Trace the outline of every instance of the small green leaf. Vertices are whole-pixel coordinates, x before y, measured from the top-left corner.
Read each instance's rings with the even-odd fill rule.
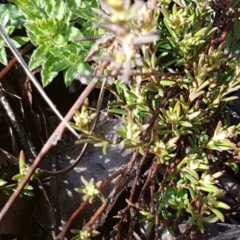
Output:
[[[161,80],[160,83],[162,86],[170,86],[176,83],[175,81],[171,80]]]
[[[11,38],[13,42],[16,47],[17,48],[18,48],[25,44],[29,41],[29,38],[28,37],[16,36],[17,37],[13,37]]]
[[[208,184],[203,185],[205,186],[200,186],[200,189],[203,191],[211,193],[214,192],[215,193],[219,192],[219,188],[216,187],[216,186]]]
[[[197,98],[201,96],[201,95],[205,93],[205,91],[201,90],[203,91],[199,91],[191,93],[190,94],[189,98],[192,103],[196,98]]]
[[[7,182],[2,179],[0,179],[0,187],[1,187],[7,184]]]
[[[164,135],[168,134],[172,132],[172,130],[168,129],[170,130],[165,129],[161,129],[159,133],[159,135]]]
[[[1,47],[3,48],[0,48],[0,62],[4,65],[6,66],[8,63],[7,56],[6,52],[5,47]]]
[[[7,26],[5,29],[8,35],[10,36],[13,32],[15,30],[14,26]]]
[[[125,106],[126,104],[122,101],[112,101],[114,102],[110,102],[108,105],[111,107]]]
[[[54,63],[53,64],[49,69],[49,71],[58,72],[59,72],[69,67],[70,64],[68,60],[66,59],[62,59]]]
[[[77,68],[77,66],[75,65],[70,65],[64,72],[64,81],[66,86],[68,87],[72,82],[74,78],[74,73],[76,72]]]
[[[42,79],[42,83],[44,87],[45,87],[52,82],[55,77],[57,76],[58,72],[53,72],[49,71],[49,69],[43,67],[43,69],[41,73]]]
[[[59,18],[57,19],[62,19],[66,10],[66,7],[64,1],[58,0],[49,0],[44,2],[45,4],[45,10],[48,16],[55,17]]]
[[[30,59],[29,66],[31,70],[35,69],[43,64],[46,60],[47,59],[49,58],[48,50],[49,50],[48,46],[46,46],[42,45],[38,47],[33,53]]]
[[[92,7],[91,5],[92,1],[86,2],[88,1],[83,1],[85,2],[81,4],[81,8],[77,7],[73,8],[72,6],[71,8],[72,12],[78,16],[82,18],[87,20],[88,21],[92,18],[96,17],[95,16],[91,8]],[[78,4],[76,5],[79,5],[79,1],[74,1]],[[84,6],[85,4],[85,8]]]
[[[58,58],[53,58],[55,57],[51,56],[43,63],[43,69],[41,73],[42,79],[42,83],[45,88],[49,83],[51,83],[56,76],[57,76],[58,72],[52,72],[48,69],[52,66],[52,64],[59,60]]]
[[[70,1],[66,1],[67,6],[69,10],[73,12],[75,14],[79,16],[81,16],[81,12],[82,10],[81,8],[82,4],[82,0],[72,0]]]
[[[9,22],[9,10],[7,10],[1,15],[0,24],[5,28],[6,27],[8,22]]]
[[[129,113],[125,110],[119,109],[113,108],[115,109],[109,109],[109,112],[113,113],[127,116],[128,114]]]
[[[102,150],[103,154],[106,154],[109,144],[110,143],[106,142],[105,143],[103,146]]]
[[[23,195],[31,197],[36,195],[32,192],[31,191],[23,190]]]
[[[14,175],[12,178],[12,180],[18,181],[22,179],[24,176],[24,175],[19,173],[19,174]]]
[[[170,41],[174,48],[175,47],[177,46],[176,41],[178,41],[177,35],[175,33],[172,29],[169,23],[169,20],[166,18],[163,19],[165,25],[167,28],[169,32],[172,36],[171,40],[173,41]],[[174,41],[172,40],[175,39]]]
[[[29,0],[11,0],[11,2],[15,3],[21,10],[27,18],[28,19],[35,20],[37,18],[47,17],[43,10],[37,5],[35,1]]]
[[[215,215],[209,215],[211,216],[203,217],[203,221],[209,223],[214,223],[218,221],[220,219]]]
[[[19,157],[19,170],[20,174],[24,174],[26,172],[26,168],[25,155],[23,151],[21,151]]]
[[[201,111],[197,111],[197,112],[192,113],[187,116],[188,119],[191,120],[197,117],[198,116],[200,116],[198,115],[202,112]]]
[[[64,51],[66,51],[62,48],[57,47],[53,47],[47,50],[55,57],[59,57],[62,56]],[[64,57],[66,57],[65,55]]]
[[[220,152],[232,149],[232,147],[230,146],[225,146],[227,145],[223,146],[225,145],[215,144],[213,144],[209,145],[208,143],[208,149],[220,151]]]
[[[69,3],[69,5],[68,5],[71,9],[80,8],[82,4],[82,0],[74,0],[72,1],[68,1]]]
[[[0,4],[0,16],[3,16],[3,14],[7,9],[9,12],[10,17],[9,20],[9,25],[13,26],[17,29],[21,29],[22,28],[24,23],[26,20],[26,19],[23,14],[16,5],[10,4]]]
[[[109,143],[105,141],[103,142],[98,142],[93,145],[96,147],[103,147],[104,148],[105,146],[105,149],[107,144],[107,147]]]
[[[72,26],[70,29],[69,35],[69,39],[67,40],[74,42],[76,42],[76,39],[80,37],[83,37],[83,35],[81,31],[77,28]],[[80,47],[82,44],[79,44]]]
[[[95,143],[95,140],[91,138],[85,138],[77,140],[76,139],[75,144],[93,143]]]
[[[231,167],[235,174],[237,174],[239,171],[239,167],[237,163],[229,163],[227,164]]]
[[[202,221],[200,219],[198,222],[197,220],[197,225],[202,233],[204,232],[204,225]]]
[[[198,180],[189,174],[188,173],[184,173],[184,177],[185,177],[191,182],[195,184],[198,184]]]
[[[194,199],[196,195],[196,191],[193,189],[192,185],[194,184],[191,184],[191,187],[188,188],[189,191],[192,199]]]
[[[229,209],[230,209],[230,206],[225,203],[220,201],[216,201],[214,204],[215,209],[216,208]]]
[[[64,17],[65,16],[70,13],[71,13],[71,12],[67,10],[66,2],[61,0],[57,0],[55,3],[55,6],[53,12],[53,16],[55,16],[59,19],[63,19]]]
[[[92,69],[89,64],[84,62],[79,62],[81,63],[77,63],[77,72],[82,73],[87,72],[92,73]]]
[[[223,97],[222,101],[227,102],[232,101],[238,99],[238,97],[236,96],[232,96],[224,98]]]
[[[33,187],[31,185],[27,185],[23,188],[26,190],[33,190]]]
[[[207,29],[207,27],[203,28],[198,31],[194,34],[194,38],[195,37],[203,36],[205,33]]]
[[[189,128],[193,126],[190,122],[183,121],[185,122],[180,122],[180,125],[185,127],[189,127]]]
[[[218,218],[220,220],[223,222],[224,222],[224,216],[218,209],[214,208],[210,208],[210,209]]]

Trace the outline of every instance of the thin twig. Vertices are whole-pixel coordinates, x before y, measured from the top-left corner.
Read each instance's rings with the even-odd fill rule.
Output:
[[[139,195],[138,202],[142,202],[144,194],[149,184],[149,183],[154,177],[156,173],[158,164],[156,163],[158,162],[154,161],[150,169],[150,171],[145,182]]]
[[[135,191],[137,187],[138,182],[140,177],[141,169],[148,155],[149,151],[149,149],[147,149],[142,157],[140,162],[138,166],[136,176],[133,182],[131,190],[131,194],[128,200],[132,203],[134,197]]]
[[[131,204],[133,201],[133,200],[136,188],[139,181],[141,170],[144,163],[148,155],[149,151],[149,149],[147,149],[142,157],[140,162],[138,166],[136,176],[133,182],[131,190],[131,194],[128,200]],[[134,230],[135,224],[136,222],[134,217],[131,216],[131,219],[128,230],[127,239],[131,239]],[[131,207],[129,203],[127,207],[128,208],[129,208],[131,212],[130,206]],[[136,211],[138,211],[137,209]]]

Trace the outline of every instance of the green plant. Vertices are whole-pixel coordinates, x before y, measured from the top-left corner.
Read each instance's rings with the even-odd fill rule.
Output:
[[[4,28],[8,35],[11,35],[14,31],[14,30],[23,28],[23,25],[25,21],[25,19],[24,15],[20,12],[18,7],[14,5],[4,4],[6,5],[1,4],[0,7],[0,12],[1,16],[0,23]],[[0,61],[2,64],[7,65],[8,63],[6,49],[6,44],[4,40],[0,38]],[[16,36],[11,38],[12,41],[15,45],[18,48],[25,44],[25,43],[29,41],[30,40],[26,37],[22,36]]]
[[[91,238],[96,236],[99,235],[99,234],[100,233],[95,230],[82,229],[81,231],[77,230],[71,230],[72,233],[77,234],[77,235],[70,239],[73,240],[90,240]]]
[[[21,181],[25,175],[27,171],[27,167],[25,159],[25,156],[23,151],[21,151],[19,157],[19,173],[13,176],[12,179],[13,180],[19,182],[15,184],[8,184],[8,182],[4,180],[4,178],[3,176],[1,180],[0,178],[0,191],[4,191],[5,193],[9,195],[16,187]],[[34,196],[33,189],[33,187],[29,184],[27,185],[26,185],[22,193],[23,195],[28,196]],[[35,176],[32,176],[32,180],[33,180]]]
[[[104,198],[99,190],[99,187],[101,183],[102,182],[94,183],[94,179],[92,179],[88,182],[83,176],[81,176],[81,180],[84,185],[83,187],[75,189],[77,191],[84,194],[83,196],[83,200],[88,200],[91,204],[95,197],[99,197],[103,202],[104,200]]]
[[[231,53],[230,44],[224,41],[213,44],[212,38],[219,34],[217,27],[213,26],[214,9],[205,1],[159,1],[160,7],[153,11],[149,7],[135,4],[130,6],[130,2],[116,4],[111,1],[104,1],[109,7],[109,17],[104,19],[99,25],[115,36],[114,42],[104,48],[103,57],[93,54],[95,62],[110,58],[105,73],[114,79],[107,87],[114,95],[117,100],[109,104],[111,112],[122,116],[122,126],[117,132],[122,138],[122,146],[126,148],[136,148],[142,153],[148,150],[156,156],[156,160],[160,168],[166,169],[163,180],[153,196],[157,211],[149,210],[147,201],[139,205],[143,218],[148,221],[150,226],[147,233],[151,232],[155,223],[155,215],[167,222],[166,226],[171,230],[177,219],[181,218],[184,214],[188,214],[187,223],[196,225],[203,231],[205,222],[225,221],[222,209],[226,211],[230,207],[220,200],[224,193],[217,184],[219,178],[223,172],[211,172],[209,168],[217,162],[233,167],[236,172],[238,160],[236,156],[237,151],[236,138],[240,132],[239,126],[233,126],[227,121],[220,117],[225,108],[227,102],[237,99],[232,94],[240,88],[239,75],[239,55],[235,52]],[[235,23],[234,28],[238,26],[239,12],[231,9]],[[230,162],[222,160],[230,153],[231,157]],[[154,33],[158,28],[159,40],[154,37]],[[154,125],[149,127],[150,119],[155,119]]]
[[[96,118],[96,113],[92,113],[88,108],[88,99],[82,106],[80,111],[76,111],[74,118],[73,116],[74,122],[74,124],[72,124],[73,128],[81,132],[79,134],[79,139],[74,143],[78,144],[85,143],[91,143],[95,145],[93,146],[99,147],[103,147],[103,153],[106,153],[108,145],[113,144],[110,140],[106,138],[103,132],[101,133],[103,134],[97,134],[92,131],[91,128],[92,121]]]
[[[47,1],[13,0],[12,2],[16,4],[22,12],[26,18],[24,25],[26,28],[29,39],[37,48],[32,55],[29,64],[31,70],[32,70],[41,66],[42,68],[41,74],[43,86],[47,86],[60,71],[64,71],[64,77],[66,86],[70,85],[74,77],[74,72],[91,71],[90,65],[84,62],[85,55],[86,55],[90,48],[89,43],[83,43],[76,40],[86,34],[89,35],[96,35],[99,31],[93,28],[93,23],[97,21],[90,9],[97,6],[97,1],[84,1],[84,2],[77,0],[71,1],[53,0]]]
[[[159,169],[164,169],[164,173],[149,176],[152,181],[153,194],[151,203],[155,206],[149,209],[149,200],[143,199],[136,204],[128,205],[128,210],[135,206],[135,211],[140,213],[140,218],[148,223],[147,235],[152,232],[157,224],[155,216],[172,232],[178,220],[183,219],[188,223],[196,225],[204,232],[204,223],[209,222],[224,221],[224,211],[230,207],[220,199],[225,193],[218,185],[218,178],[224,173],[213,168],[219,163],[233,168],[237,173],[240,153],[237,137],[240,133],[240,124],[234,127],[228,119],[227,104],[235,99],[234,93],[240,89],[239,37],[239,1],[235,1],[227,11],[226,16],[232,25],[224,32],[220,26],[214,25],[216,1],[158,0],[159,6],[152,8],[148,5],[139,3],[131,4],[131,1],[120,1],[102,0],[109,13],[100,20],[90,9],[99,5],[94,1],[48,1],[12,0],[21,10],[26,18],[25,25],[29,39],[37,48],[31,57],[29,65],[32,70],[42,65],[42,81],[44,86],[50,83],[59,72],[63,70],[66,86],[70,85],[76,73],[81,77],[86,77],[86,69],[89,77],[94,77],[89,64],[84,59],[93,61],[97,69],[101,69],[104,63],[103,75],[98,78],[107,78],[106,88],[113,94],[116,100],[109,104],[109,112],[122,117],[122,126],[117,131],[121,138],[120,144],[124,148],[135,148],[143,155],[148,151],[155,156],[150,164],[153,169],[156,164]],[[80,112],[76,112],[74,127],[82,133],[79,143],[89,142],[106,147],[110,144],[117,144],[109,141],[102,135],[89,131],[94,115],[88,110],[87,106],[83,106]],[[84,194],[84,200],[90,200],[99,195],[98,185],[83,179],[84,187],[79,190]],[[77,38],[89,35],[93,36],[104,31],[108,33],[108,37],[93,44],[88,42],[76,42]],[[91,232],[83,228],[74,239],[89,239]],[[133,185],[131,195],[137,194]],[[99,19],[96,31],[93,24]],[[136,183],[139,179],[139,173],[136,177]],[[148,185],[146,177],[141,175]],[[134,222],[134,217],[128,220]]]

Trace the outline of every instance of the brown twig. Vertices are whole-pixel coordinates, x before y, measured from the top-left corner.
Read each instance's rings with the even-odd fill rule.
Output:
[[[120,240],[121,238],[121,232],[120,231],[122,223],[124,219],[123,217],[123,215],[117,224],[115,224],[114,228],[116,232],[115,237],[116,240]]]
[[[104,189],[111,181],[120,175],[122,175],[126,170],[126,168],[122,168],[124,169],[121,169],[107,179],[100,185],[100,190]]]
[[[159,215],[157,205],[155,201],[154,201],[155,185],[155,181],[152,181],[152,186],[150,187],[151,201],[151,206],[155,216],[155,234],[154,232],[155,238],[156,240],[159,239]]]
[[[137,185],[139,180],[142,167],[145,161],[147,156],[148,156],[149,150],[150,149],[147,149],[144,154],[141,160],[139,166],[138,164],[137,172],[136,176],[132,185],[131,192],[131,194],[127,202],[128,202],[128,204],[127,208],[131,211],[130,206],[133,201],[133,199]],[[128,232],[127,239],[131,239],[135,225],[135,218],[131,216],[131,220],[129,226]],[[132,210],[133,212],[133,209]]]
[[[143,187],[142,188],[141,192],[138,199],[138,202],[141,202],[143,198],[143,196],[146,190],[148,185],[149,185],[149,183],[154,177],[157,171],[157,169],[158,165],[156,161],[154,161],[150,169],[150,171],[145,182]]]
[[[31,177],[46,154],[54,144],[56,142],[60,139],[64,131],[65,127],[65,123],[62,121],[47,141],[41,150],[23,179],[3,207],[0,212],[0,222],[1,222],[3,218],[16,199],[29,181]],[[74,104],[65,117],[65,121],[70,121],[76,110],[78,110],[88,96],[95,87],[98,81],[95,77],[85,89],[83,92]]]
[[[211,44],[214,46],[218,46],[224,41],[225,41],[229,33],[233,26],[234,22],[233,21],[229,21],[231,22],[228,22],[221,35],[217,38],[211,41]]]
[[[71,216],[65,225],[63,230],[61,232],[55,239],[56,240],[62,240],[64,237],[67,231],[70,227],[73,221],[79,214],[81,212],[86,208],[89,203],[89,200],[87,200],[83,202],[79,207]]]
[[[128,201],[132,203],[135,192],[137,185],[138,182],[140,177],[141,169],[144,163],[147,156],[148,156],[149,150],[150,149],[147,149],[144,154],[141,160],[139,165],[138,166],[136,176],[132,185],[131,192],[131,194],[128,200]]]
[[[213,39],[211,41],[206,47],[204,51],[205,54],[207,54],[211,46],[215,47],[220,45],[225,40],[232,28],[234,23],[233,19],[237,17],[237,12],[235,13],[235,17],[234,15],[230,16],[229,14],[227,17],[227,12],[231,6],[232,7],[234,4],[234,0],[227,2],[226,0],[221,6],[220,2],[218,6],[216,6],[215,13],[215,17],[213,23],[213,28],[215,27],[219,28],[220,22],[223,21],[224,21],[223,26],[224,29],[219,37],[216,36],[220,33],[217,31],[216,30],[211,39]],[[225,17],[226,17],[226,19],[222,19]],[[237,9],[237,6],[234,7]]]

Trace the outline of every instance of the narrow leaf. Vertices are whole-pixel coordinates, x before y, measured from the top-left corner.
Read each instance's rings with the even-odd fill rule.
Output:
[[[219,210],[214,208],[210,208],[210,209],[218,218],[220,220],[223,222],[224,222],[224,216]]]
[[[128,113],[126,110],[118,109],[114,108],[116,109],[109,109],[109,112],[117,114],[124,115],[126,116]]]

